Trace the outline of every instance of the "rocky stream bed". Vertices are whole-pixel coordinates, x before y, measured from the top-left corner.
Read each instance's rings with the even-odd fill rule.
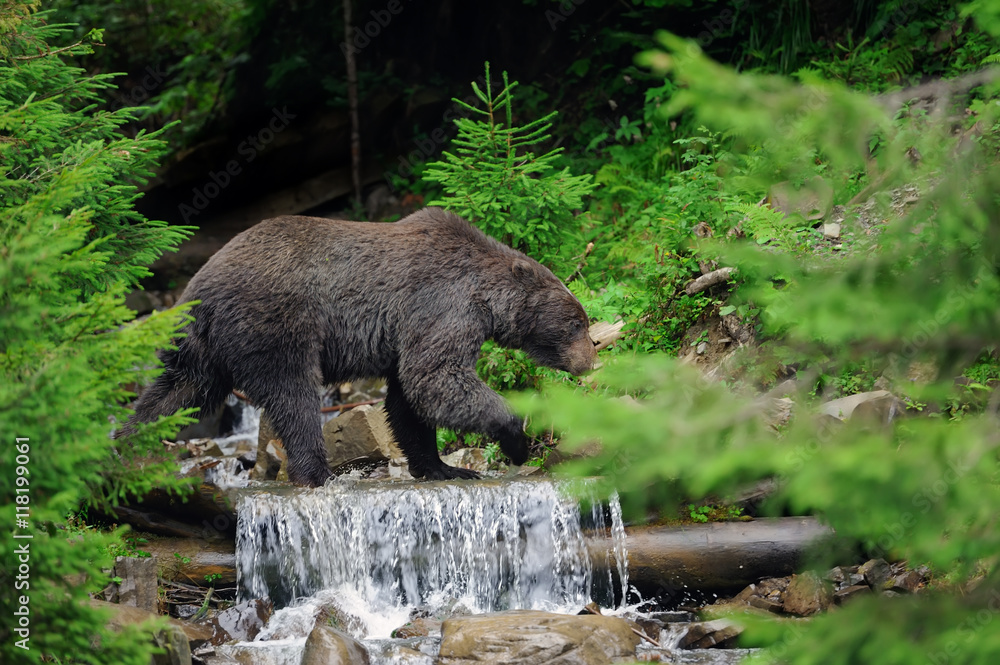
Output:
[[[182,473],[201,478],[201,492],[183,504],[153,492],[143,503],[121,507],[113,519],[134,525],[136,557],[118,557],[113,582],[94,602],[114,608],[116,626],[139,622],[157,613],[170,615],[169,624],[152,637],[164,650],[156,663],[271,665],[329,663],[411,664],[675,662],[680,663],[736,663],[754,650],[735,648],[744,613],[779,615],[801,622],[863,594],[913,594],[926,584],[926,571],[878,560],[830,570],[826,575],[798,573],[809,547],[825,541],[831,530],[808,517],[665,526],[624,524],[615,498],[581,511],[579,499],[587,484],[553,480],[539,467],[525,467],[515,475],[489,471],[480,449],[459,449],[446,462],[482,471],[483,481],[419,482],[408,478],[405,462],[391,441],[380,406],[381,386],[376,384],[343,387],[331,396],[325,432],[332,466],[342,475],[315,491],[292,487],[284,478],[284,450],[256,409],[234,397],[223,410],[184,432],[170,448],[181,457]],[[827,406],[832,419],[891,406],[886,392]],[[331,402],[358,405],[348,410]]]

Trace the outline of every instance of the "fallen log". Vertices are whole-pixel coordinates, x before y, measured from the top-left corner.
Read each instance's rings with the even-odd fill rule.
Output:
[[[640,589],[653,590],[659,595],[668,590],[688,592],[718,592],[738,590],[766,578],[786,576],[798,571],[808,550],[833,534],[833,530],[810,517],[781,518],[673,526],[638,526],[625,528],[629,584]],[[606,568],[608,539],[595,539],[590,540],[590,552],[595,568]]]

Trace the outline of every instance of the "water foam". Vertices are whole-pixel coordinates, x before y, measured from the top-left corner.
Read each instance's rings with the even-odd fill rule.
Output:
[[[360,637],[384,637],[416,608],[432,614],[461,606],[474,613],[516,609],[574,612],[590,601],[594,575],[588,543],[581,526],[579,504],[565,484],[526,479],[495,481],[369,483],[349,480],[332,482],[322,489],[244,490],[238,503],[237,562],[241,599],[270,597],[277,607],[311,604],[320,590],[362,625],[351,632]],[[627,581],[623,545],[608,545],[608,564],[618,566],[619,579]],[[612,519],[611,534],[621,529],[620,520]]]

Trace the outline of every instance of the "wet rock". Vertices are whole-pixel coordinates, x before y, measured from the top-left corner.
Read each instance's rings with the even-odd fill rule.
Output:
[[[128,557],[116,557],[113,575],[123,580],[118,584],[117,595],[119,604],[135,607],[151,612],[156,612],[158,608],[158,591],[157,562],[151,557],[140,558]]]
[[[686,649],[725,648],[732,646],[739,635],[743,632],[743,628],[734,622],[727,619],[718,619],[710,621],[692,623],[678,643],[679,648]]]
[[[446,464],[459,468],[468,469],[481,473],[486,472],[489,466],[485,458],[484,451],[479,448],[464,448],[442,457],[442,461]]]
[[[282,466],[287,464],[287,456],[281,440],[262,411],[260,421],[258,440],[258,447],[255,464],[251,474],[252,480],[273,480],[277,478]]]
[[[750,599],[757,596],[757,589],[756,584],[750,584],[734,597],[733,601],[747,603],[751,600]]]
[[[768,611],[774,613],[778,613],[782,612],[784,607],[782,603],[766,598],[758,596],[753,596],[748,599],[747,603],[752,607]]]
[[[375,452],[369,455],[351,459],[331,467],[331,473],[336,476],[353,473],[358,473],[363,477],[373,478],[373,475],[380,471],[385,472],[386,478],[388,474],[384,467],[387,467],[388,461],[380,452]]]
[[[800,616],[810,616],[828,608],[832,601],[832,589],[815,573],[810,571],[797,575],[793,575],[783,597],[783,608],[786,613],[794,614]]]
[[[909,571],[892,577],[884,586],[889,590],[900,592],[912,593],[918,590],[924,582],[924,577],[918,571]]]
[[[446,620],[443,625],[439,661],[440,665],[464,665],[486,662],[497,665],[521,663],[544,663],[548,665],[595,665],[609,663],[616,658],[633,658],[640,639],[630,629],[627,623],[620,618],[594,615],[562,615],[536,611],[515,611],[510,612],[463,617]]]
[[[825,579],[839,585],[843,583],[847,578],[843,568],[838,566],[829,570],[825,576]]]
[[[887,398],[897,399],[888,390],[872,390],[871,392],[861,393],[835,399],[820,405],[819,412],[843,420],[849,419],[859,405],[875,400],[879,400]]]
[[[906,405],[897,396],[889,395],[869,400],[858,405],[851,416],[852,421],[873,425],[887,425],[906,413]]]
[[[757,594],[759,597],[771,599],[779,602],[791,581],[791,576],[770,578],[760,581],[757,585]]]
[[[825,218],[830,212],[833,206],[833,187],[818,175],[798,186],[789,181],[780,182],[772,186],[768,194],[768,201],[773,209],[780,211],[786,215],[798,215],[808,221],[816,221]]]
[[[200,606],[189,604],[182,604],[180,605],[176,605],[174,609],[176,613],[176,617],[182,620],[192,619],[200,610]]]
[[[210,643],[214,645],[219,645],[231,640],[244,641],[251,641],[261,630],[267,622],[271,613],[272,605],[269,600],[254,599],[236,605],[220,612],[213,618],[202,623],[212,628],[213,634]]]
[[[888,563],[882,558],[869,560],[859,567],[858,574],[862,575],[865,582],[874,590],[880,590],[891,575],[891,569]]]
[[[151,665],[191,665],[191,650],[202,645],[211,637],[211,629],[195,624],[169,619],[163,628],[154,632],[147,629],[149,637],[164,652],[153,655]],[[125,627],[143,624],[155,619],[163,619],[156,614],[134,607],[125,606],[94,600],[88,602],[93,607],[105,610],[109,615],[107,625],[112,631],[119,632]]]
[[[396,645],[392,645],[384,655],[383,662],[391,663],[394,665],[435,665],[435,658],[418,650],[406,646]]]
[[[409,473],[408,464],[405,460],[396,460],[390,459],[388,466],[387,464],[388,476],[391,479],[413,480],[413,476]]]
[[[403,626],[392,631],[391,636],[397,639],[403,639],[417,637],[436,636],[440,636],[441,632],[442,621],[429,617],[419,617],[412,620]]]
[[[737,604],[742,603],[760,609],[776,613],[781,612],[783,605],[783,594],[789,584],[790,577],[767,579],[755,584],[751,584],[742,590],[733,600]]]
[[[667,612],[658,612],[647,615],[649,619],[667,624],[674,623],[683,623],[695,621],[695,614],[685,611],[669,611]]]
[[[865,584],[854,585],[848,586],[835,592],[833,600],[835,604],[840,605],[852,598],[859,595],[866,595],[871,593],[871,589]]]
[[[300,665],[368,665],[369,657],[366,648],[349,635],[331,627],[323,625],[317,625],[312,631],[306,641]]]
[[[333,627],[348,634],[355,635],[365,634],[366,628],[365,620],[359,615],[356,607],[337,594],[330,594],[324,598],[320,607],[314,618],[314,626],[324,625]]]
[[[323,435],[326,446],[328,463],[332,468],[348,461],[381,453],[383,446],[389,445],[380,439],[392,440],[383,408],[370,405],[363,405],[345,412],[327,422],[323,428]]]
[[[763,398],[757,402],[760,406],[765,420],[771,428],[778,429],[786,424],[790,421],[794,403],[792,399],[788,398]]]

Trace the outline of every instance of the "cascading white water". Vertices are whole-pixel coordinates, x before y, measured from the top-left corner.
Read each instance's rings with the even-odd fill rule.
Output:
[[[335,481],[318,490],[288,489],[277,491],[246,490],[238,502],[237,564],[240,593],[243,598],[270,597],[279,608],[327,589],[356,601],[352,603],[378,615],[405,616],[407,609],[419,607],[431,611],[456,601],[475,613],[519,608],[576,611],[591,599],[593,569],[580,518],[579,504],[567,487],[548,480],[370,483],[348,480]],[[617,559],[625,550],[609,543],[609,552]],[[623,562],[615,561],[623,580]]]

